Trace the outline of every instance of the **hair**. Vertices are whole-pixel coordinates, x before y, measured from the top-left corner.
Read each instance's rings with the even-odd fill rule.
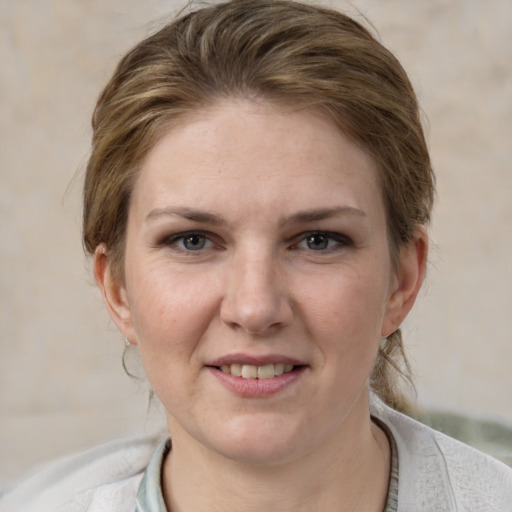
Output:
[[[183,15],[138,44],[122,58],[99,98],[92,119],[92,149],[86,172],[83,196],[83,244],[90,255],[103,243],[115,276],[122,280],[127,220],[131,193],[139,170],[146,155],[169,127],[191,114],[227,98],[244,98],[273,103],[277,106],[315,109],[324,113],[353,141],[368,152],[376,163],[386,209],[390,253],[394,263],[398,262],[400,248],[412,241],[418,228],[429,223],[434,196],[434,177],[420,119],[418,102],[408,77],[397,59],[364,27],[353,19],[337,11],[292,1],[270,0],[234,0],[229,2],[213,5]],[[412,383],[399,329],[382,342],[371,379],[372,389],[392,407],[401,407],[397,376],[404,376]]]

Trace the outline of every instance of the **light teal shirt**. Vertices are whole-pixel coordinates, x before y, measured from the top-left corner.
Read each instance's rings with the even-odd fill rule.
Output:
[[[138,490],[136,500],[135,512],[168,512],[164,502],[161,483],[161,479],[163,463],[170,450],[171,445],[170,438],[159,445],[152,457],[145,471]]]

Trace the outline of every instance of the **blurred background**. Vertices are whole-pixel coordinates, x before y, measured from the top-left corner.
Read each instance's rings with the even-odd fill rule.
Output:
[[[97,96],[121,55],[143,36],[159,28],[186,3],[173,0],[0,0],[0,300],[0,482],[7,482],[44,461],[121,436],[152,432],[164,426],[164,414],[159,406],[148,407],[148,387],[144,380],[126,377],[121,364],[124,343],[108,319],[80,244],[80,187],[90,139],[89,119]],[[512,137],[512,1],[432,0],[421,2],[402,0],[323,1],[372,23],[381,40],[397,55],[412,79],[424,110],[427,134],[438,179],[438,197],[432,229],[431,262],[423,292],[405,326],[405,338],[416,377],[418,405],[425,409],[446,411],[512,425]],[[127,358],[132,371],[142,375],[134,353]]]

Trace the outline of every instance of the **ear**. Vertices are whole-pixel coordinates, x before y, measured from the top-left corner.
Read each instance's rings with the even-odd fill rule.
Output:
[[[425,273],[428,250],[428,238],[427,233],[424,227],[419,227],[412,241],[400,250],[400,257],[394,278],[392,282],[391,294],[387,305],[381,332],[381,336],[386,337],[398,329],[405,318],[411,309],[415,301],[422,284]]]
[[[94,275],[96,283],[102,294],[107,309],[112,320],[125,339],[136,345],[136,339],[134,335],[131,312],[127,296],[126,288],[120,279],[114,277],[112,270],[112,265],[108,258],[108,251],[103,243],[96,248],[94,255]]]

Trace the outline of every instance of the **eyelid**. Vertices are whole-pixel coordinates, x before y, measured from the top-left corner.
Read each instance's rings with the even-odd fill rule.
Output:
[[[316,252],[328,252],[337,249],[341,247],[353,246],[354,244],[353,240],[348,236],[338,232],[329,231],[321,230],[310,230],[300,234],[295,238],[297,241],[293,246],[294,249],[303,249],[298,247],[300,243],[305,242],[309,236],[318,235],[323,236],[336,242],[337,242],[337,246],[322,250]],[[308,249],[304,248],[304,249],[313,251],[312,249]]]
[[[163,236],[156,246],[165,246],[175,250],[187,253],[199,252],[203,252],[210,249],[219,247],[219,243],[214,240],[215,236],[211,233],[206,231],[200,230],[189,230],[180,232],[169,235]],[[194,235],[203,237],[212,244],[213,247],[207,247],[196,251],[188,250],[177,245],[178,242],[187,238]]]

